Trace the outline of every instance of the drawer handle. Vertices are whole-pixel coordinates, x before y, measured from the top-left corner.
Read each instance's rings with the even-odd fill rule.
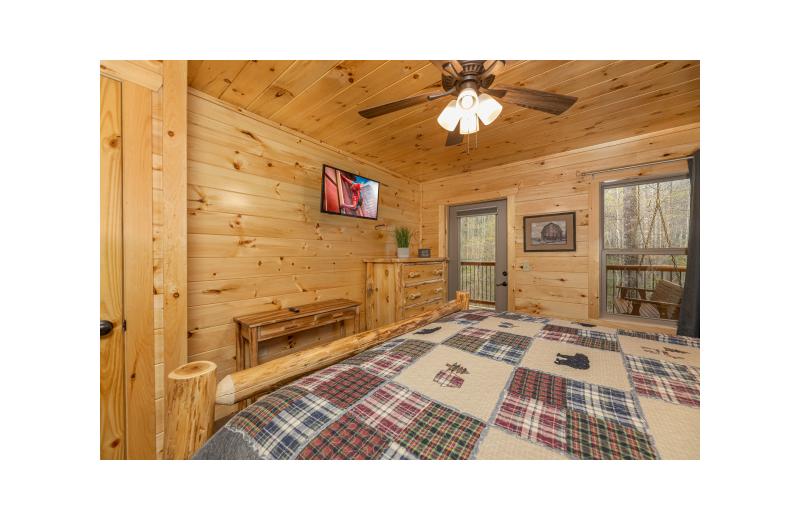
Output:
[[[413,278],[421,276],[419,272],[410,272],[409,274],[409,278]]]
[[[443,288],[439,287],[441,288],[437,288],[433,290],[434,295],[435,294],[437,294],[442,291],[443,291]]]
[[[440,270],[434,270],[433,273],[435,275],[439,275],[443,273],[443,269],[438,269]]]
[[[295,325],[288,325],[284,326],[284,330],[295,328],[299,326],[298,324],[293,324]]]
[[[409,299],[412,300],[413,300],[421,296],[421,293],[415,293],[417,294],[413,294],[409,295]]]

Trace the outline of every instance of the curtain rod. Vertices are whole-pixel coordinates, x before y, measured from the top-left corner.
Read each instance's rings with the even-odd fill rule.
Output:
[[[688,160],[692,160],[694,156],[687,156],[689,157],[679,158],[647,163],[628,166],[604,170],[592,172],[584,173],[577,173],[577,177],[581,178],[588,175],[592,175],[593,180],[595,174],[605,173],[610,172],[634,168],[640,167],[674,162]]]

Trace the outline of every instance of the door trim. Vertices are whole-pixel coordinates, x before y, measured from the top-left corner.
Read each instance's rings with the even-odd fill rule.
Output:
[[[467,204],[505,199],[507,206],[507,243],[508,291],[507,312],[516,312],[515,301],[516,241],[516,226],[515,197],[518,192],[518,188],[509,189],[494,191],[486,193],[477,193],[448,200],[448,204],[439,204],[439,212],[438,249],[441,254],[448,251],[448,244],[449,226],[448,219],[450,207]]]

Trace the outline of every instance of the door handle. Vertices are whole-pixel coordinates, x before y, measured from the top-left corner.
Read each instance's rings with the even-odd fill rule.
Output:
[[[494,284],[497,286],[506,286],[508,285],[506,281],[503,282],[499,284]]]
[[[100,323],[100,337],[104,336],[108,334],[112,331],[113,327],[113,323],[109,321],[105,320],[101,320]]]

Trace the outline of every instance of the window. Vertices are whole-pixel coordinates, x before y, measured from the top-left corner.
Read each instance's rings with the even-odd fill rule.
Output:
[[[645,320],[664,320],[677,321],[679,313],[686,271],[690,202],[690,182],[687,175],[602,183],[601,188],[600,312],[602,317],[616,317],[623,315]]]

